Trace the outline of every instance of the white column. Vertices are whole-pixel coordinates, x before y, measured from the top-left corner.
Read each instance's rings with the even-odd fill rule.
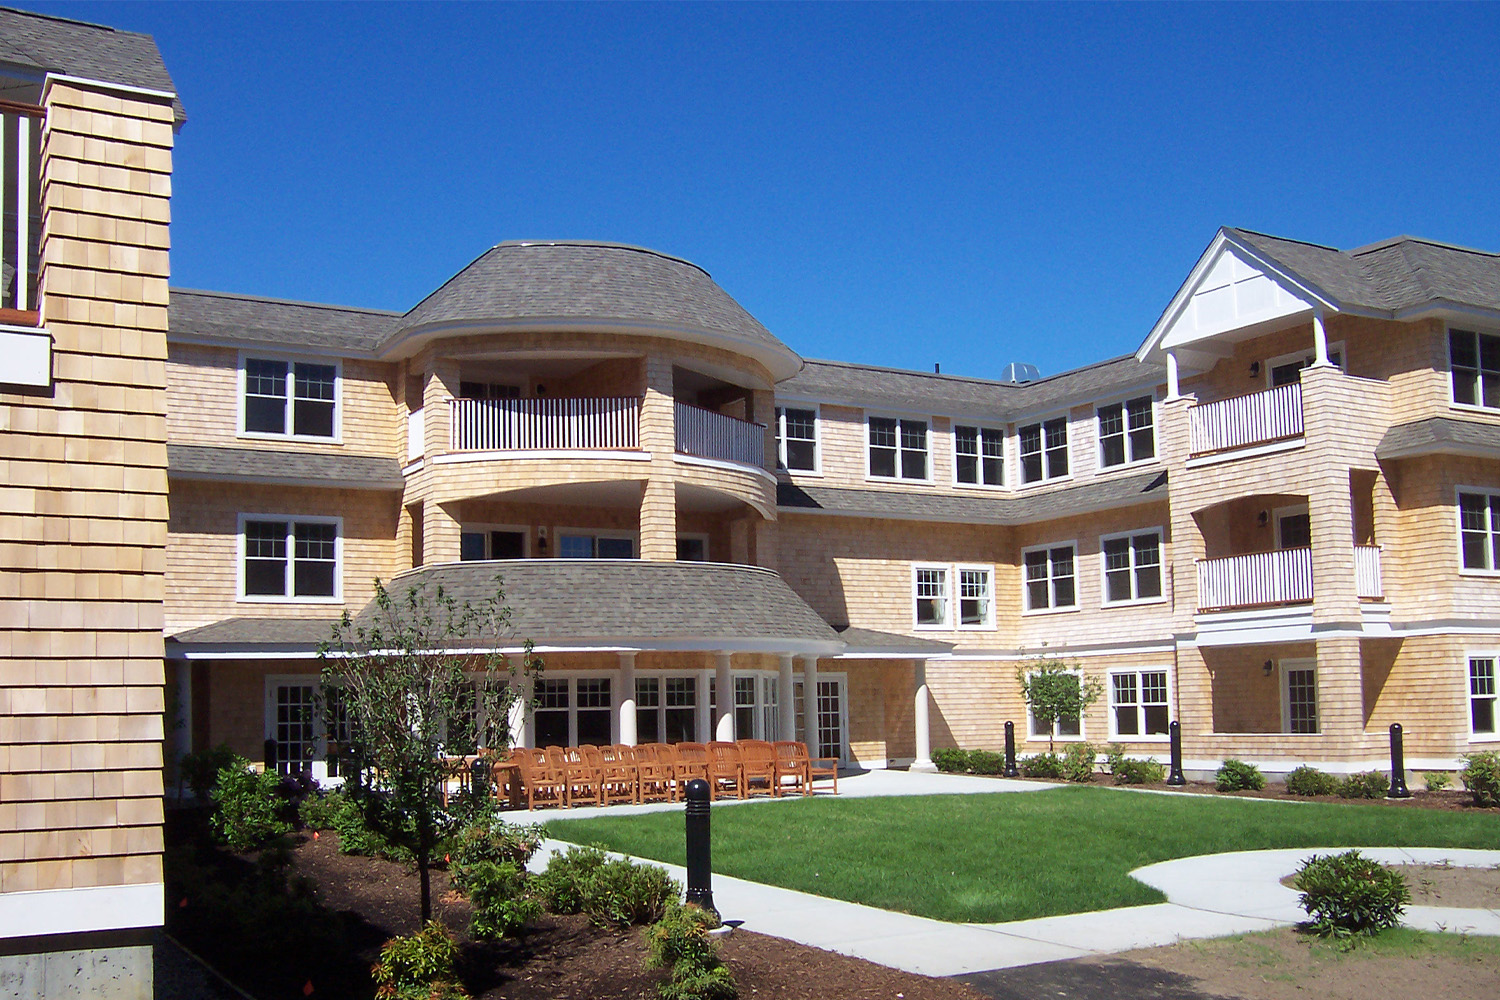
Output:
[[[531,704],[534,697],[533,682],[531,677],[523,672],[516,677],[514,687],[516,691],[516,697],[510,706],[508,718],[510,745],[514,747],[529,747],[533,746],[532,735],[532,717]]]
[[[1171,400],[1180,397],[1180,385],[1177,359],[1175,353],[1169,351],[1166,355],[1167,393],[1166,399]]]
[[[1315,355],[1314,366],[1329,366],[1330,362],[1326,332],[1322,310],[1315,309],[1312,322],[1314,338]]]
[[[780,740],[793,740],[795,735],[795,717],[793,664],[794,658],[791,654],[782,654],[780,658],[777,693],[778,703]]]
[[[637,742],[637,705],[635,687],[635,678],[636,652],[620,652],[619,693],[617,700],[618,739],[621,744],[635,746]]]
[[[735,738],[734,699],[733,683],[731,673],[731,653],[718,651],[715,655],[715,685],[717,696],[715,728],[715,739],[722,742],[733,742]]]
[[[804,728],[805,742],[811,756],[816,757],[820,754],[818,735],[817,694],[817,657],[803,657],[804,697]]]
[[[931,759],[930,726],[930,693],[926,679],[926,660],[914,660],[916,689],[914,705],[915,725],[915,759],[909,769],[914,772],[933,772],[937,770]]]

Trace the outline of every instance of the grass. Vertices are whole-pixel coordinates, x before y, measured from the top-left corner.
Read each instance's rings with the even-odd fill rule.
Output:
[[[1313,962],[1334,964],[1366,957],[1382,957],[1417,960],[1446,959],[1477,963],[1500,962],[1500,938],[1492,936],[1429,932],[1399,927],[1385,930],[1375,936],[1361,936],[1345,941],[1308,936],[1297,939],[1308,949],[1308,958]],[[1244,968],[1271,969],[1285,965],[1285,952],[1272,943],[1277,931],[1185,943],[1181,945],[1208,957]],[[1295,980],[1297,973],[1288,973],[1285,977],[1267,971],[1266,978]]]
[[[990,923],[1161,902],[1164,896],[1129,877],[1131,869],[1165,860],[1211,853],[1276,848],[1354,846],[1494,847],[1500,840],[1500,815],[1316,803],[1284,803],[1224,798],[1131,794],[1096,788],[1067,788],[1029,794],[851,799],[804,799],[771,805],[718,808],[712,814],[714,872],[845,900],[949,921]],[[548,822],[549,836],[577,843],[601,843],[628,854],[679,864],[685,863],[682,815],[669,813]]]

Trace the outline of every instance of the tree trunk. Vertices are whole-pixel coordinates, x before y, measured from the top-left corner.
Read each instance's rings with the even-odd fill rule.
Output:
[[[417,861],[420,883],[421,921],[424,926],[431,918],[430,873],[428,853],[425,849],[417,853]]]

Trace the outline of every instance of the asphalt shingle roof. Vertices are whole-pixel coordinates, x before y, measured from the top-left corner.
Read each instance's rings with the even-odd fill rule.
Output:
[[[273,645],[313,648],[330,639],[336,619],[258,618],[237,617],[190,629],[169,637],[169,642],[196,645],[250,646]]]
[[[879,653],[908,653],[916,656],[941,654],[951,652],[954,647],[951,643],[850,626],[846,626],[838,630],[839,637],[847,644],[845,655],[856,656],[862,652]]]
[[[168,444],[168,474],[175,478],[221,481],[244,479],[288,485],[377,490],[401,490],[405,484],[399,463],[390,457],[279,451],[259,449]]]
[[[1376,449],[1376,456],[1384,460],[1416,455],[1449,453],[1456,454],[1500,455],[1500,426],[1445,417],[1431,417],[1419,421],[1393,426],[1384,434]]]
[[[169,329],[172,339],[200,339],[256,343],[286,348],[310,348],[371,354],[396,328],[400,313],[280,300],[218,292],[172,288],[169,297]]]

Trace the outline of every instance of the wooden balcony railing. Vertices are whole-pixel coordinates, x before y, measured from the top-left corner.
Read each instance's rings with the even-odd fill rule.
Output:
[[[451,446],[453,450],[558,450],[581,449],[615,450],[639,448],[639,397],[594,398],[558,398],[526,399],[455,399],[451,401]]]
[[[0,323],[34,326],[40,321],[37,287],[39,244],[41,227],[39,171],[42,109],[0,100],[0,202],[3,206],[3,216],[0,220]]]
[[[1363,599],[1379,599],[1383,597],[1383,590],[1381,570],[1381,551],[1379,546],[1369,545],[1356,545],[1354,559],[1357,597]]]
[[[694,456],[732,461],[763,468],[765,461],[765,425],[742,420],[678,401],[675,405],[675,446],[677,452]]]
[[[1198,561],[1198,610],[1203,611],[1312,601],[1313,597],[1312,548],[1303,547]]]
[[[1190,407],[1191,454],[1200,455],[1301,437],[1303,433],[1303,409],[1300,383],[1292,383],[1271,389]]]

